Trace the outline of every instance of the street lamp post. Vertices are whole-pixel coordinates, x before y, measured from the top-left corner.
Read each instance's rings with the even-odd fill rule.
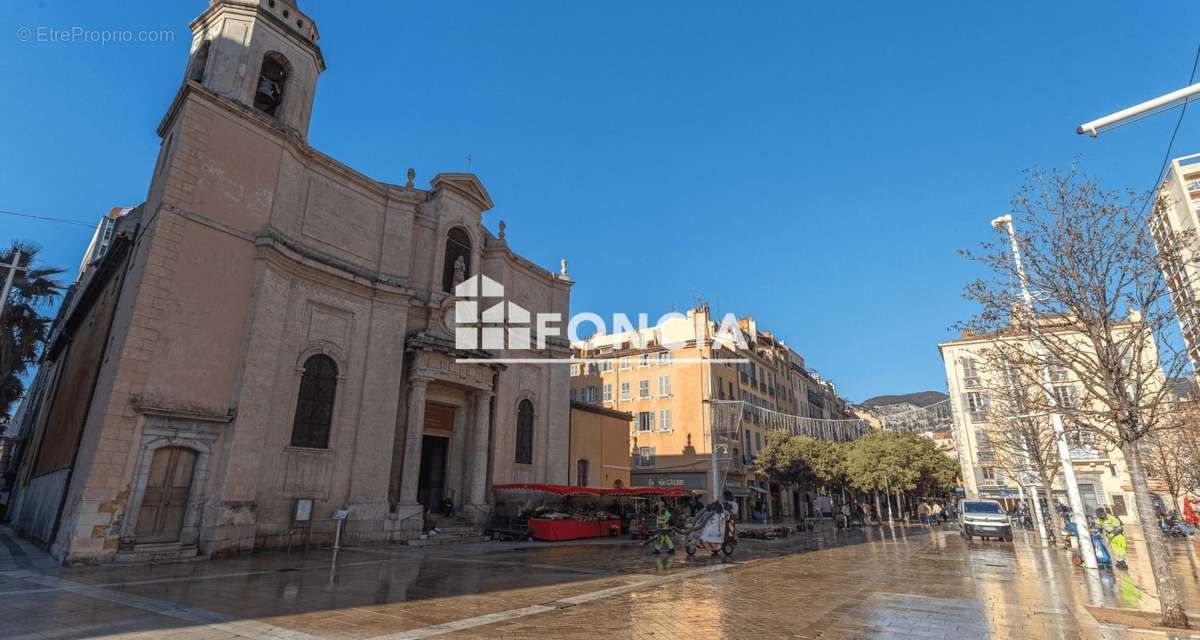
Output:
[[[1070,508],[1078,536],[1081,555],[1086,569],[1098,569],[1095,553],[1091,540],[1083,504],[1073,466],[1069,446],[1066,439],[1061,414],[1054,410],[1058,405],[1053,389],[1050,371],[1048,364],[1041,368],[1042,386],[1048,402],[1052,409],[1050,416],[1059,455],[1061,459]],[[992,227],[1005,232],[1009,239],[1014,262],[1021,288],[1023,299],[1029,315],[1029,328],[1038,349],[1043,348],[1041,336],[1033,311],[1033,298],[1028,286],[1027,277],[1022,263],[1016,234],[1011,215],[1007,215],[992,220]]]
[[[1193,100],[1195,95],[1200,94],[1200,82],[1152,99],[1122,110],[1082,124],[1075,129],[1078,134],[1087,134],[1095,137],[1105,131],[1127,123],[1131,120],[1145,118],[1182,105]]]
[[[1025,463],[1024,475],[1024,479],[1028,485],[1032,494],[1034,517],[1036,521],[1037,530],[1040,538],[1044,545],[1047,539],[1045,525],[1039,498],[1039,482],[1033,477],[1032,468],[1028,451],[1028,443],[1023,443]],[[1023,484],[1018,480],[1018,487],[1023,490]]]

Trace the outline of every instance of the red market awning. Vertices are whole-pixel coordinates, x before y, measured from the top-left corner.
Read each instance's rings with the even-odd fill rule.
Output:
[[[538,483],[511,483],[494,485],[493,490],[497,492],[518,492],[539,493],[565,497],[575,496],[596,497],[682,497],[690,495],[690,491],[684,488],[672,487],[632,487],[606,488]]]
[[[601,489],[591,487],[535,483],[513,483],[493,485],[493,490],[497,492],[518,492],[541,493],[559,496],[602,496]]]
[[[624,487],[620,488],[603,489],[606,495],[617,497],[683,497],[691,494],[690,490],[678,487]]]

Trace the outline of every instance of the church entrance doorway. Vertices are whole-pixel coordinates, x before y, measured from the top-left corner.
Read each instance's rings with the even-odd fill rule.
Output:
[[[447,456],[450,441],[449,437],[437,435],[423,435],[422,440],[420,472],[418,484],[418,501],[427,509],[438,510],[444,494]]]

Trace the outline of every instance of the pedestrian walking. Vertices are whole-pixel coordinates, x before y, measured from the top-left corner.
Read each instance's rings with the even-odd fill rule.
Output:
[[[917,514],[921,523],[926,526],[930,525],[929,517],[930,513],[929,505],[923,500],[919,504],[917,510]]]
[[[931,507],[931,518],[932,522],[940,524],[942,520],[943,509],[940,503],[934,502]]]

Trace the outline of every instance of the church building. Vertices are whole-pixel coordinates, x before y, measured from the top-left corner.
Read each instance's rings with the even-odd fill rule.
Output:
[[[338,512],[345,512],[345,537],[358,542],[406,540],[421,534],[423,510],[450,501],[465,519],[479,525],[488,515],[492,484],[516,482],[566,483],[569,440],[569,344],[553,337],[541,349],[487,350],[455,348],[455,286],[481,275],[502,286],[505,299],[530,312],[568,314],[571,283],[565,269],[549,271],[513,253],[502,222],[494,235],[481,222],[493,203],[480,179],[470,173],[441,173],[418,189],[411,169],[403,185],[369,177],[309,146],[307,136],[317,81],[325,66],[315,23],[291,0],[214,0],[191,25],[194,37],[181,86],[158,127],[162,142],[145,203],[119,219],[111,246],[86,271],[61,312],[36,386],[21,411],[22,455],[9,512],[11,526],[69,563],[211,556],[332,537]]]

